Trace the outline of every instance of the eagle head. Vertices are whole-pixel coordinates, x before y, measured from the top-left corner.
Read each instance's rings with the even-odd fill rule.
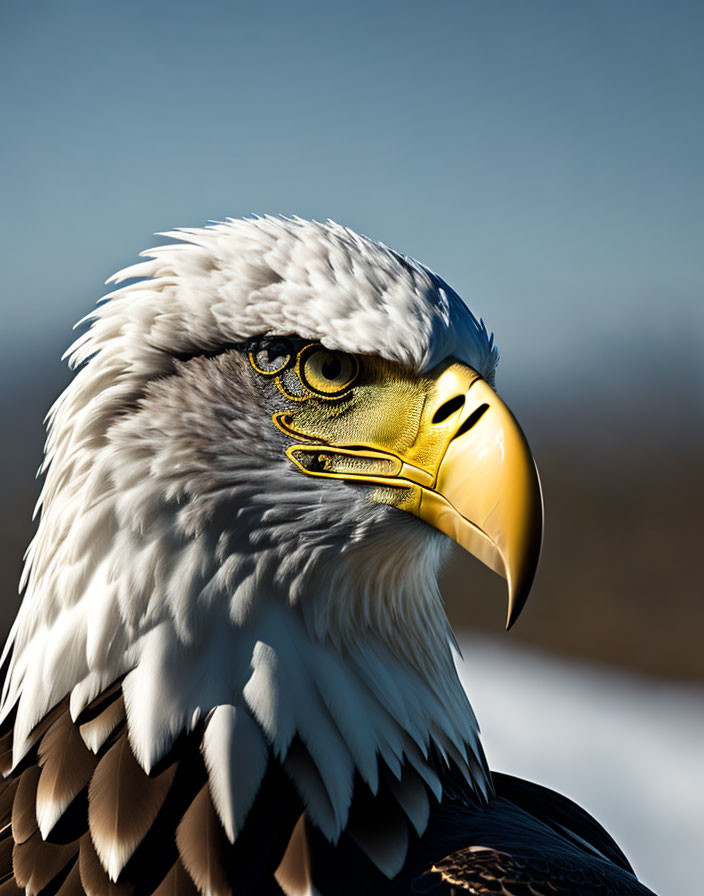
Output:
[[[428,798],[441,798],[444,784],[438,761],[450,764],[478,799],[490,786],[471,708],[457,678],[451,654],[452,637],[436,582],[437,569],[451,538],[508,579],[510,623],[526,601],[541,549],[542,504],[536,468],[521,429],[492,386],[498,356],[491,337],[451,288],[425,266],[338,225],[269,217],[228,222],[166,234],[176,241],[145,253],[147,259],[113,277],[116,288],[89,317],[90,326],[67,353],[77,374],[50,412],[40,522],[25,563],[23,604],[6,650],[10,663],[3,694],[3,715],[15,710],[13,762],[21,761],[38,720],[67,695],[74,720],[109,686],[121,679],[131,749],[145,772],[154,769],[181,734],[200,727],[213,804],[231,841],[242,828],[270,761],[280,763],[299,792],[311,821],[333,841],[345,830],[358,781],[377,794],[384,774],[400,782],[408,769],[423,796],[401,804],[418,832],[426,822]],[[376,862],[391,874],[399,859],[370,848]]]

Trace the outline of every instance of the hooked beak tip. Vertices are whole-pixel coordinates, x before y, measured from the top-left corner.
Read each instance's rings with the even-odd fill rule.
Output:
[[[506,631],[509,631],[517,621],[527,600],[531,586],[522,588],[517,592],[511,592],[509,596],[508,609],[506,623]]]

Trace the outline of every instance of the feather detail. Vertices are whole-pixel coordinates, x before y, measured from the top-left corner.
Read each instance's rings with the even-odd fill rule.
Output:
[[[335,811],[319,772],[315,764],[300,741],[296,739],[289,750],[284,763],[284,768],[294,784],[304,803],[308,814],[311,820],[324,834],[328,840],[334,842],[340,834],[335,815]]]
[[[11,729],[0,737],[0,772],[3,776],[8,774],[12,768],[13,760],[13,730]]]
[[[25,891],[18,886],[13,876],[11,876],[0,884],[0,896],[24,896]]]
[[[394,877],[401,869],[407,857],[410,841],[411,825],[421,827],[424,832],[428,820],[424,813],[428,798],[420,795],[420,791],[425,792],[425,785],[412,769],[405,765],[400,780],[395,778],[386,767],[380,767],[380,787],[376,796],[366,787],[357,788],[347,827],[343,836],[343,841],[349,838],[387,878]]]
[[[213,805],[207,784],[197,795],[184,815],[177,829],[176,838],[179,853],[184,866],[193,880],[198,890],[211,896],[229,896],[231,889],[227,874],[229,842]]]
[[[0,838],[5,836],[9,833],[11,825],[13,803],[18,783],[18,779],[10,779],[5,781],[0,782]]]
[[[427,827],[430,811],[430,803],[427,790],[423,782],[415,771],[405,765],[402,777],[399,781],[388,775],[387,786],[411,822],[417,834],[421,836]]]
[[[21,843],[29,839],[38,829],[36,814],[36,800],[37,786],[40,775],[40,769],[37,765],[28,767],[21,775],[15,794],[12,811],[12,835],[15,842]]]
[[[378,811],[365,813],[363,823],[352,819],[346,831],[352,839],[383,874],[390,878],[394,877],[401,869],[405,861],[409,846],[408,826],[404,819],[390,823],[386,813]]]
[[[12,741],[12,765],[9,771],[18,767],[20,763],[41,740],[52,725],[64,712],[68,704],[68,700],[63,700],[51,709],[36,723],[28,734],[19,741],[16,728],[11,729]]]
[[[275,754],[279,759],[284,757],[296,731],[294,703],[282,689],[284,685],[279,668],[279,659],[273,647],[260,641],[254,647],[251,660],[253,671],[242,692],[249,708],[272,745]]]
[[[242,707],[218,706],[213,712],[208,722],[203,739],[203,754],[208,771],[211,798],[229,840],[233,843],[241,830],[254,800],[267,767],[269,754],[268,747],[260,729]]]
[[[81,881],[79,867],[79,861],[75,860],[70,870],[57,893],[56,896],[85,896],[84,890]]]
[[[26,889],[27,896],[38,894],[54,880],[78,854],[78,843],[60,844],[43,841],[40,831],[36,831],[34,835],[23,843],[16,843],[13,850],[13,870],[18,885]]]
[[[80,735],[87,748],[96,755],[113,732],[125,718],[124,701],[121,694],[118,698],[107,705],[99,714],[79,725]]]
[[[75,724],[74,725],[67,708],[45,734],[39,746],[39,762],[41,769],[36,796],[36,811],[39,828],[45,839],[74,798],[86,787],[97,764],[97,760],[86,747]]]
[[[189,875],[184,868],[179,859],[172,867],[156,890],[154,892],[153,896],[197,896],[198,891]]]
[[[96,698],[81,710],[79,715],[74,717],[74,721],[80,726],[94,720],[108,709],[111,705],[122,697],[122,685],[124,675],[101,692]]]
[[[440,801],[443,792],[442,783],[439,777],[420,753],[415,744],[406,736],[404,746],[404,752],[407,760],[411,765],[419,774],[435,797],[436,801]]]
[[[100,761],[90,782],[89,791],[89,823],[91,836],[98,856],[110,879],[114,882],[149,830],[166,799],[177,769],[177,763],[173,763],[158,775],[151,777],[144,772],[132,753],[126,733],[125,732]]]
[[[283,858],[275,874],[276,881],[287,896],[310,896],[313,892],[310,851],[305,823],[305,814],[303,814],[296,823]]]
[[[359,716],[362,711],[365,716],[374,712],[374,700],[370,700],[368,690],[353,677],[346,673],[339,657],[325,649],[307,650],[305,656],[310,666],[310,671],[320,695],[353,757],[358,770],[373,792],[378,788],[378,741],[372,725],[359,725]]]
[[[86,834],[81,838],[78,864],[81,883],[86,896],[131,896],[134,887],[124,883],[118,884],[112,881],[105,870],[91,840],[90,834]]]

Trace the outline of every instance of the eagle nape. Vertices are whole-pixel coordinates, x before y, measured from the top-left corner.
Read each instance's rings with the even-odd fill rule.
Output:
[[[113,287],[67,355],[76,375],[50,412],[39,520],[22,575],[23,602],[6,645],[0,719],[0,896],[174,896],[264,894],[294,896],[503,894],[507,896],[598,896],[649,893],[609,834],[579,806],[541,786],[489,770],[475,717],[454,665],[452,633],[436,578],[452,539],[508,580],[510,626],[526,602],[539,559],[543,521],[540,482],[526,438],[493,386],[498,356],[492,336],[448,284],[421,263],[333,223],[264,216],[172,232],[137,264],[112,277]]]

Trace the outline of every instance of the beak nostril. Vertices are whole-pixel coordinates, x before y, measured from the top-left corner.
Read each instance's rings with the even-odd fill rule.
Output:
[[[483,403],[468,417],[466,418],[457,431],[452,439],[455,439],[463,435],[471,429],[480,419],[488,409],[489,407],[488,403]]]
[[[464,404],[465,399],[463,395],[457,395],[442,404],[435,413],[432,419],[432,424],[438,424],[443,422],[456,412],[461,409]]]

